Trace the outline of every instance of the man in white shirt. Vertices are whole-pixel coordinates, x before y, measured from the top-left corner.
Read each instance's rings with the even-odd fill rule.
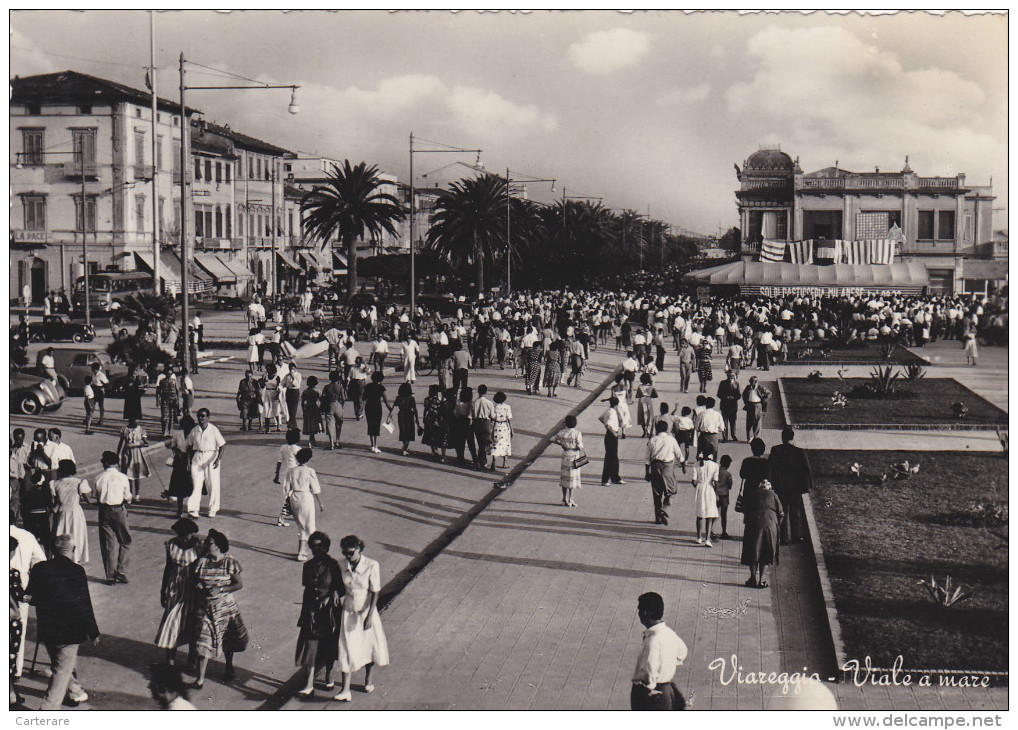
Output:
[[[127,505],[132,501],[132,497],[129,479],[118,469],[119,457],[115,452],[105,451],[100,459],[105,471],[96,479],[94,490],[98,505],[98,522],[101,554],[108,584],[127,584],[126,571],[128,567],[132,540],[129,530],[127,515]],[[115,547],[118,553],[114,557]]]
[[[55,478],[57,466],[61,460],[70,460],[76,463],[75,457],[71,447],[61,442],[62,434],[59,428],[54,427],[48,430],[48,440],[43,448],[45,455],[49,458],[51,467],[50,472],[50,476],[51,480]]]
[[[92,373],[90,380],[90,384],[92,388],[94,404],[98,408],[99,414],[97,425],[101,425],[104,417],[104,402],[106,389],[109,384],[109,380],[106,374],[103,370],[101,361],[95,360],[90,365]]]
[[[720,412],[714,409],[717,401],[713,398],[705,398],[705,409],[696,417],[697,445],[697,451],[698,457],[712,454],[717,459],[719,436],[725,431],[724,421]]]
[[[342,353],[342,345],[344,338],[344,334],[333,326],[326,330],[323,336],[328,344],[328,367],[329,371],[338,370]]]
[[[181,414],[190,414],[194,399],[194,387],[192,379],[185,369],[178,368],[178,379],[180,383]]]
[[[471,407],[471,417],[473,431],[477,446],[475,464],[480,469],[484,469],[487,464],[487,455],[491,445],[493,426],[495,415],[495,403],[486,396],[487,388],[485,384],[480,384],[477,388],[477,396]]]
[[[675,465],[684,461],[680,446],[670,432],[671,423],[666,420],[658,420],[655,425],[655,435],[648,440],[645,462],[646,476],[652,487],[653,500],[655,513],[655,524],[668,525],[668,515],[665,508],[668,504],[670,496],[677,492],[677,481],[675,473]]]
[[[400,350],[401,358],[401,366],[404,372],[404,382],[412,384],[416,382],[416,361],[420,354],[420,347],[417,341],[412,338],[408,330],[404,335]]]
[[[633,387],[638,370],[639,372],[640,364],[634,356],[634,351],[629,351],[626,358],[622,363],[622,371],[623,377],[626,387],[626,394],[627,400],[632,400]]]
[[[372,365],[373,369],[380,372],[384,372],[384,365],[388,352],[388,342],[379,333],[372,343]]]
[[[619,399],[613,396],[609,401],[609,406],[599,419],[606,428],[604,439],[605,453],[602,475],[602,486],[608,487],[612,484],[625,484],[619,474],[618,441],[622,431],[621,419],[618,411]]]
[[[758,336],[758,367],[762,370],[770,370],[771,347],[773,340],[773,334],[769,329],[763,329]]]
[[[649,592],[641,595],[638,600],[638,615],[641,622],[646,628],[643,635],[643,641],[632,680],[631,710],[666,710],[685,709],[685,700],[672,682],[676,670],[685,660],[688,650],[681,638],[663,622],[664,604],[662,597],[658,593]]]
[[[40,361],[40,364],[47,377],[55,384],[58,382],[57,374],[55,368],[55,360],[53,356],[53,348],[47,348],[44,353]]]
[[[187,501],[188,515],[193,518],[199,517],[203,485],[207,485],[209,494],[208,517],[215,518],[220,506],[220,470],[222,453],[226,442],[218,428],[210,423],[210,411],[206,408],[200,408],[197,413],[198,425],[192,430],[187,439],[188,450],[190,457],[190,469],[192,481],[192,492]]]

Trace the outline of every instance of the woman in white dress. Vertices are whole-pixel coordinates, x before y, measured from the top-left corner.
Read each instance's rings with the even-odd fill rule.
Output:
[[[290,503],[292,513],[300,532],[297,560],[302,561],[309,559],[308,550],[308,539],[316,530],[315,502],[321,512],[325,509],[320,498],[321,487],[315,470],[307,465],[313,454],[311,448],[301,448],[295,455],[297,465],[286,472],[283,484],[286,496]]]
[[[700,455],[697,466],[693,470],[692,484],[696,489],[695,500],[697,544],[705,544],[708,548],[713,547],[710,538],[715,520],[719,517],[717,505],[717,497],[714,486],[718,479],[719,467],[713,460],[713,454]],[[703,524],[703,531],[701,534],[701,524]]]
[[[343,682],[342,690],[333,699],[337,701],[352,701],[350,685],[352,674],[362,668],[366,669],[364,691],[368,693],[375,691],[370,677],[374,666],[387,666],[389,662],[387,643],[377,608],[377,600],[381,585],[379,563],[363,555],[364,542],[354,535],[348,535],[340,541],[341,550],[345,559],[339,562],[345,591],[343,599],[342,626],[339,638],[338,662]]]
[[[582,432],[576,428],[578,419],[572,415],[566,415],[565,420],[565,427],[556,434],[551,441],[561,446],[563,450],[560,468],[560,485],[563,497],[562,504],[569,507],[578,506],[572,498],[574,490],[582,487],[582,469],[574,467],[574,463],[584,450]]]
[[[89,559],[87,527],[86,519],[79,500],[92,492],[87,480],[76,477],[76,463],[69,459],[60,460],[57,470],[57,479],[50,484],[55,506],[53,535],[70,534],[74,540],[73,561],[80,565],[87,563]]]
[[[251,329],[249,333],[247,359],[250,369],[255,370],[261,370],[261,348],[265,340],[260,327]]]
[[[632,427],[632,420],[628,402],[626,395],[627,389],[621,372],[616,377],[614,382],[609,392],[608,398],[602,400],[607,403],[612,397],[616,397],[619,402],[617,409],[619,416],[622,431],[621,438],[625,438],[625,430]]]
[[[507,457],[512,455],[511,441],[513,436],[512,419],[512,410],[506,402],[508,396],[500,390],[493,398],[495,404],[493,418],[494,423],[491,449],[489,453],[492,457],[492,469],[495,469],[495,459],[501,456],[503,469],[505,466]]]
[[[282,406],[283,398],[280,379],[275,365],[270,363],[266,368],[266,372],[261,381],[262,414],[264,421],[265,433],[269,433],[270,425],[270,420],[274,421],[274,425],[277,432],[281,431]]]

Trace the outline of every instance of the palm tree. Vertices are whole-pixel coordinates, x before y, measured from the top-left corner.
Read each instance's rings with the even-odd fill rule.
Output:
[[[473,265],[475,269],[476,291],[479,296],[485,289],[484,277],[486,260],[492,260],[496,251],[504,248],[506,217],[506,179],[489,173],[480,176],[458,181],[438,195],[431,227],[427,235],[427,247],[456,266]]]
[[[598,202],[566,200],[542,211],[548,236],[547,250],[549,259],[548,268],[554,278],[549,284],[567,283],[574,284],[603,271],[620,271],[620,266],[617,251],[613,249],[615,219],[613,213]]]
[[[306,234],[321,241],[323,249],[335,234],[346,247],[348,264],[347,297],[351,300],[358,289],[356,241],[366,234],[377,235],[384,231],[397,236],[395,222],[403,219],[405,213],[398,199],[393,195],[379,191],[382,184],[377,166],[362,162],[353,167],[348,159],[341,167],[333,163],[327,183],[315,186],[301,202],[302,225]]]

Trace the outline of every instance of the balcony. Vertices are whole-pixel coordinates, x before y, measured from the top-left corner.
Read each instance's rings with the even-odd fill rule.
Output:
[[[956,190],[960,189],[958,177],[926,177],[924,178],[917,178],[917,188],[921,190],[928,190],[932,189],[941,190]]]
[[[198,246],[205,250],[229,250],[240,247],[240,243],[231,238],[209,237],[198,237],[196,240]]]
[[[134,173],[134,180],[143,180],[147,181],[152,180],[154,173],[154,166],[150,165],[133,165]]]
[[[63,177],[73,179],[80,179],[82,175],[82,167],[84,171],[85,178],[97,178],[99,174],[99,167],[98,162],[94,161],[85,161],[83,165],[80,161],[65,162],[60,164],[60,173]]]
[[[904,255],[909,254],[934,254],[941,255],[954,253],[955,249],[955,241],[951,240],[921,240],[913,242],[901,242],[899,253]]]

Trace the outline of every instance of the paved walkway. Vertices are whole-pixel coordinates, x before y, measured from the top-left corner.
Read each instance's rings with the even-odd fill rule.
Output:
[[[245,588],[237,597],[252,635],[251,647],[237,658],[239,680],[227,687],[218,682],[223,665],[213,662],[206,687],[191,698],[202,708],[230,709],[283,706],[287,709],[625,709],[641,632],[634,606],[639,593],[655,589],[665,597],[667,620],[688,643],[691,654],[675,679],[697,709],[760,709],[766,691],[759,686],[725,682],[708,664],[735,655],[744,672],[809,671],[832,677],[834,666],[811,548],[802,544],[784,550],[766,591],[745,588],[739,541],[718,541],[712,550],[695,545],[691,486],[687,478],[672,505],[669,527],[654,526],[650,487],[642,478],[645,440],[633,436],[620,443],[625,486],[602,488],[598,482],[602,454],[599,401],[579,414],[591,460],[575,510],[560,506],[558,447],[549,447],[505,492],[492,491],[492,476],[417,457],[405,459],[383,438],[383,455],[371,455],[362,425],[348,418],[342,452],[317,452],[313,462],[323,480],[326,509],[318,523],[335,538],[354,531],[368,542],[367,555],[380,560],[388,596],[428,547],[456,538],[395,596],[383,614],[393,665],[378,672],[375,694],[363,694],[356,676],[352,704],[292,699],[293,654],[300,597],[300,567],[293,561],[297,533],[274,527],[281,495],[270,481],[280,437],[237,433],[233,394],[243,363],[232,361],[210,367],[199,376],[199,405],[210,405],[230,444],[224,458],[224,510],[214,523],[201,519],[202,531],[213,525],[229,534],[244,571]],[[161,503],[132,507],[133,557],[129,586],[90,585],[104,638],[97,648],[83,648],[79,669],[96,709],[151,709],[142,669],[161,654],[150,644],[159,618],[158,587],[171,512]],[[517,428],[513,461],[532,451],[589,392],[562,387],[559,399],[525,396],[510,372],[488,371],[472,380],[509,391]],[[834,688],[844,709],[998,709],[1007,706],[1007,691],[893,690],[840,684]],[[973,388],[988,398],[1007,380],[986,354]],[[657,386],[665,401],[691,405],[696,393],[677,394],[675,372],[666,369]],[[603,350],[595,355],[588,387],[605,377],[619,357]],[[769,445],[779,441],[780,409],[769,410],[763,437]],[[23,684],[29,707],[37,706],[45,680],[31,675]],[[887,447],[884,433],[852,432],[860,448]],[[102,574],[92,510],[87,511],[95,557],[86,569],[93,579]],[[749,453],[745,443],[722,446],[737,465]],[[731,512],[729,532],[741,536],[741,518]],[[791,366],[772,369],[770,378],[798,372]],[[159,480],[148,480],[142,493],[156,494]],[[422,397],[430,378],[417,383]],[[73,412],[63,416],[73,432]]]

